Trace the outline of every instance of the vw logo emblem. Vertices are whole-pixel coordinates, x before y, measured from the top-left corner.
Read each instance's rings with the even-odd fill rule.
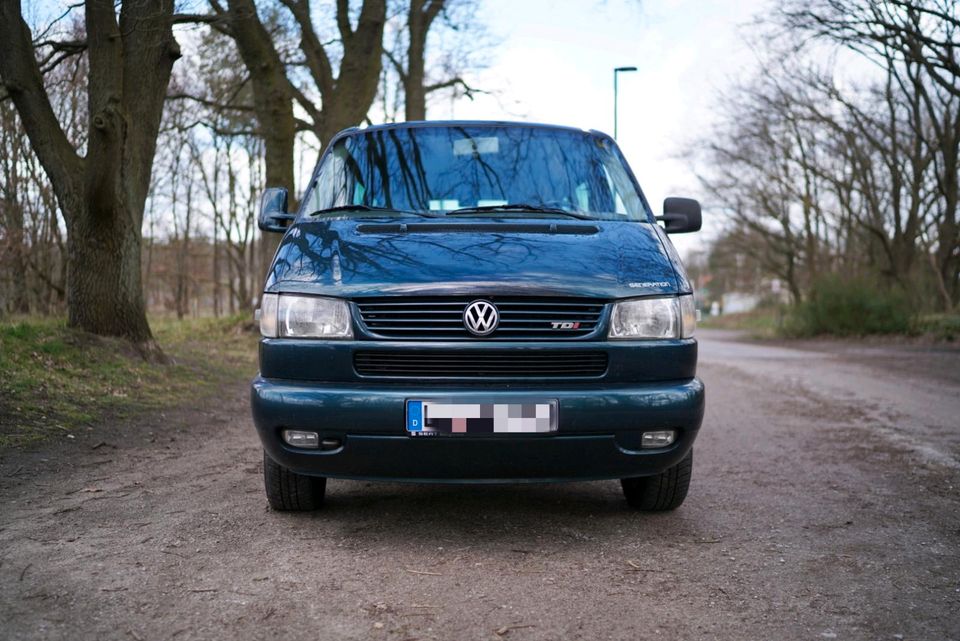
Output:
[[[499,323],[499,313],[496,307],[490,302],[483,300],[477,300],[470,303],[465,309],[463,315],[463,323],[467,330],[473,334],[479,336],[485,336],[490,334],[495,331]]]

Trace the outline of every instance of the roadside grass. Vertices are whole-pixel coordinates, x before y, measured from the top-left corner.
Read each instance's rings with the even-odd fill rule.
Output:
[[[0,449],[26,446],[56,437],[69,438],[81,430],[88,430],[105,421],[127,419],[144,412],[199,402],[212,397],[224,386],[251,377],[256,369],[256,335],[252,323],[244,316],[216,319],[151,319],[154,336],[173,363],[162,365],[145,362],[130,344],[118,339],[103,338],[67,328],[62,319],[27,318],[0,322]]]
[[[781,334],[785,310],[773,307],[761,307],[749,312],[711,316],[704,316],[698,325],[704,328],[733,330],[742,331],[755,338],[772,338],[777,337]]]
[[[921,314],[910,317],[906,326],[895,332],[841,332],[821,330],[816,332],[798,331],[793,309],[787,308],[777,308],[763,307],[749,312],[706,317],[698,324],[701,328],[734,330],[743,332],[752,338],[766,339],[828,337],[861,338],[869,336],[886,336],[892,340],[904,339],[937,342],[952,342],[960,340],[960,313]]]
[[[745,331],[759,338],[794,338],[839,337],[845,338],[888,337],[892,340],[953,341],[960,335],[960,317],[959,313],[923,314],[913,303],[908,293],[900,289],[883,285],[869,278],[846,275],[827,274],[814,281],[809,291],[801,302],[792,306],[766,305],[747,313],[708,318],[702,326]]]

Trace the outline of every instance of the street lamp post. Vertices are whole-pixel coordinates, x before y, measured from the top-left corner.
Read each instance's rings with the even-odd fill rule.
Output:
[[[626,66],[622,67],[618,67],[614,68],[614,139],[617,139],[618,127],[618,74],[622,72],[633,72],[637,71],[637,67],[633,66]]]

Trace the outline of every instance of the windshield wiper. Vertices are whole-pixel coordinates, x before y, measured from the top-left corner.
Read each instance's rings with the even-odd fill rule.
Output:
[[[394,213],[399,214],[410,214],[427,217],[433,217],[432,215],[419,211],[401,209],[390,207],[385,207],[373,206],[362,204],[349,204],[316,210],[307,215],[311,217],[323,215],[339,213],[360,212]]]
[[[446,213],[449,216],[503,212],[515,212],[541,213],[562,215],[583,220],[595,220],[594,217],[558,208],[545,206],[522,203],[512,203],[508,204],[470,207],[461,208]]]

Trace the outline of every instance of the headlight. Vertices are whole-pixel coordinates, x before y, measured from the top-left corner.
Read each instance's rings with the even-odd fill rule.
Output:
[[[693,335],[695,327],[695,308],[692,294],[678,297],[638,299],[622,301],[615,304],[612,314],[609,335],[613,339],[654,339],[687,338]]]
[[[325,338],[352,338],[352,332],[350,312],[347,302],[339,299],[313,296],[306,296],[283,294],[263,294],[260,315],[260,326],[261,334],[266,337]]]

